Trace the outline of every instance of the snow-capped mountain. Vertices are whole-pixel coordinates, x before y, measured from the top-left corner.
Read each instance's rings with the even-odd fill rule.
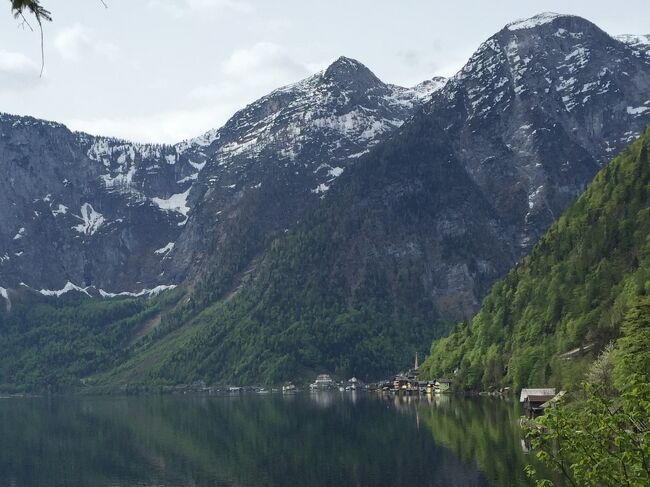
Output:
[[[386,292],[398,299],[400,273],[412,272],[412,284],[422,292],[422,299],[432,299],[441,317],[452,320],[471,316],[492,283],[525,256],[544,231],[582,191],[598,170],[639,135],[650,120],[650,62],[635,45],[619,41],[581,17],[547,13],[509,24],[482,44],[464,67],[443,86],[411,120],[403,125],[386,143],[379,144],[339,178],[337,190],[331,190],[318,214],[311,217],[307,233],[300,241],[315,241],[317,231],[327,228],[329,256],[315,259],[307,249],[292,248],[289,252],[295,262],[313,262],[300,271],[306,276],[321,275],[324,288],[329,280],[337,283],[336,293],[345,288],[349,300],[370,277],[388,282]],[[271,262],[267,277],[284,275]],[[318,294],[328,296],[335,291],[321,289]]]
[[[183,214],[185,207],[179,204],[175,209],[165,204],[170,195],[181,193],[190,187],[182,181],[194,169],[178,155],[174,147],[141,145],[69,131],[65,126],[31,118],[0,114],[0,257],[0,283],[5,287],[15,286],[22,282],[37,289],[60,289],[68,280],[78,285],[96,285],[111,291],[136,290],[166,283],[159,281],[160,258],[153,252],[177,237],[186,218]]]
[[[207,269],[206,263],[228,261],[234,253],[239,266],[254,256],[270,236],[293,226],[305,212],[317,205],[342,173],[378,143],[386,139],[444,84],[444,78],[433,78],[410,89],[383,83],[366,67],[357,61],[342,56],[323,71],[299,82],[276,90],[238,112],[222,127],[181,145],[179,151],[193,163],[203,167],[191,192],[189,201],[194,209],[185,230],[168,256],[170,274],[175,281]],[[248,249],[240,256],[242,245]]]
[[[447,124],[447,134],[454,143],[456,154],[482,192],[491,200],[500,217],[518,227],[517,246],[527,251],[547,227],[582,190],[598,169],[639,135],[650,120],[650,59],[641,55],[637,44],[622,43],[586,20],[575,16],[544,13],[531,18],[511,23],[481,45],[461,71],[437,94],[426,109],[429,116],[444,119]]]
[[[266,367],[275,383],[299,372],[324,367],[344,373],[360,370],[370,376],[384,374],[388,363],[401,368],[406,350],[420,347],[455,321],[472,316],[491,285],[517,263],[610,158],[625,148],[650,122],[650,63],[645,36],[611,36],[581,17],[545,13],[509,24],[480,45],[464,67],[449,80],[434,79],[409,89],[383,83],[359,62],[342,57],[321,73],[269,94],[235,114],[223,127],[174,146],[142,146],[70,132],[62,126],[23,117],[0,116],[0,296],[10,304],[11,288],[22,282],[46,295],[59,295],[72,291],[107,297],[124,291],[147,295],[185,281],[191,294],[173,315],[174,340],[152,338],[151,347],[162,347],[162,362],[138,361],[134,365],[141,377],[192,382],[200,373],[217,380],[236,378],[258,379]]]
[[[432,338],[446,334],[452,324],[472,317],[494,282],[511,270],[608,160],[623,149],[650,121],[650,63],[637,47],[621,42],[582,18],[555,14],[544,14],[508,24],[479,47],[462,70],[431,96],[430,100],[387,139],[346,167],[315,211],[306,212],[301,223],[276,234],[255,230],[288,208],[283,192],[288,186],[263,182],[261,188],[273,188],[255,204],[229,212],[214,254],[219,256],[187,306],[182,339],[160,340],[150,354],[169,358],[150,366],[130,363],[141,376],[170,381],[190,382],[204,376],[211,380],[280,382],[317,369],[377,378],[407,365],[406,350],[426,351]],[[511,299],[523,302],[537,290],[525,289]],[[564,304],[559,303],[547,313],[556,313]]]
[[[437,77],[409,89],[384,83],[358,61],[342,57],[323,71],[296,83],[276,90],[235,114],[224,126],[173,146],[140,144],[70,132],[64,126],[27,117],[0,115],[0,161],[4,176],[0,181],[0,286],[11,287],[23,282],[36,289],[60,290],[69,282],[80,287],[93,286],[107,293],[136,292],[201,276],[219,266],[234,274],[247,270],[269,241],[282,235],[330,196],[331,188],[368,154],[398,131],[413,116],[438,120],[453,148],[453,153],[509,232],[516,234],[511,255],[522,256],[604,162],[637,135],[649,117],[647,37],[627,35],[614,38],[580,17],[546,13],[510,24],[482,44],[463,69],[449,81]]]
[[[36,289],[60,290],[69,282],[81,288],[92,285],[107,293],[134,292],[176,283],[189,272],[190,264],[203,262],[196,256],[220,238],[211,226],[229,211],[235,211],[270,177],[279,185],[291,186],[291,192],[284,194],[283,225],[290,225],[307,206],[303,198],[317,201],[350,163],[397,128],[445,81],[437,77],[410,89],[382,83],[361,63],[342,57],[324,71],[295,84],[277,90],[236,114],[225,126],[174,146],[142,144],[72,132],[62,125],[26,117],[0,114],[0,190],[0,286],[9,287],[24,283]],[[269,230],[278,229],[269,219]],[[192,237],[199,232],[203,240]]]

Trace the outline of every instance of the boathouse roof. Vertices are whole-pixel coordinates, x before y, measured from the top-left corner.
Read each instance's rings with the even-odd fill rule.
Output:
[[[523,403],[530,396],[551,396],[547,400],[555,396],[556,392],[555,388],[525,388],[521,390],[520,398],[520,402]]]

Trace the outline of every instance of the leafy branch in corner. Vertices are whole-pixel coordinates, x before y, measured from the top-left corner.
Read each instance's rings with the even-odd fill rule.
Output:
[[[43,22],[52,22],[52,17],[51,12],[43,7],[40,0],[10,0],[11,4],[11,10],[15,18],[20,20],[21,18],[23,24],[33,31],[33,29],[27,19],[26,14],[34,17],[39,27],[41,46],[41,67],[40,76],[42,76],[45,64],[44,43]],[[99,0],[106,9],[108,6],[104,0]]]
[[[39,27],[41,46],[41,67],[40,76],[42,76],[45,61],[44,50],[43,22],[45,21],[49,22],[52,21],[51,13],[40,4],[40,0],[11,0],[11,9],[15,18],[20,19],[32,30],[31,26],[25,17],[25,13],[33,15]]]

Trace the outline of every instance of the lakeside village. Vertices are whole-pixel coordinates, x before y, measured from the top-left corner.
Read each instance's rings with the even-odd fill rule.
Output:
[[[452,390],[452,380],[447,378],[441,378],[423,381],[419,379],[419,360],[416,352],[414,367],[407,372],[403,372],[381,381],[367,384],[354,377],[346,381],[336,381],[328,374],[319,374],[313,382],[301,387],[297,386],[291,382],[287,382],[280,387],[244,386],[211,387],[200,381],[191,385],[177,385],[167,392],[178,393],[201,392],[211,394],[217,394],[236,395],[249,393],[258,394],[270,394],[274,393],[293,394],[303,391],[314,393],[337,391],[343,392],[362,391],[373,393],[407,396],[422,395],[435,395],[450,394]],[[545,409],[551,406],[564,395],[565,391],[556,392],[556,388],[525,388],[521,390],[519,401],[522,406],[524,414],[523,419],[531,419],[544,414]],[[510,387],[499,391],[490,393],[482,393],[478,395],[493,395],[500,396],[507,395],[510,391]]]
[[[151,392],[178,394],[201,394],[235,396],[246,394],[278,394],[289,395],[304,391],[314,393],[339,391],[343,393],[357,391],[387,395],[411,399],[415,399],[419,396],[430,396],[448,395],[452,393],[453,379],[443,378],[423,381],[419,379],[419,360],[416,352],[414,367],[407,372],[401,372],[387,379],[372,383],[365,383],[355,377],[342,381],[336,381],[328,374],[318,374],[314,382],[297,386],[291,382],[287,382],[280,386],[269,387],[252,385],[208,385],[202,380],[193,383],[154,387],[126,384],[117,389],[94,389],[102,393],[120,393],[130,395]],[[555,388],[525,388],[521,390],[520,399],[524,415],[521,420],[529,420],[542,415],[547,408],[553,405],[564,395],[565,391],[556,392]],[[511,391],[508,386],[497,391],[477,393],[481,396],[507,397]],[[39,394],[20,393],[4,395],[0,392],[0,399],[16,397],[39,397]],[[87,388],[86,393],[93,391],[91,380],[85,379],[81,384]]]
[[[180,393],[193,392],[201,392],[213,394],[228,394],[233,395],[247,393],[265,394],[276,393],[290,394],[302,391],[308,391],[314,393],[328,391],[363,391],[379,393],[407,395],[432,394],[446,394],[451,392],[452,381],[446,378],[424,381],[419,380],[419,362],[416,354],[414,367],[407,372],[402,372],[382,381],[371,383],[364,383],[355,377],[345,381],[336,381],[328,374],[319,374],[313,382],[302,386],[297,386],[291,382],[287,382],[280,387],[245,386],[210,387],[201,381],[190,385],[183,385],[175,386],[172,392]]]

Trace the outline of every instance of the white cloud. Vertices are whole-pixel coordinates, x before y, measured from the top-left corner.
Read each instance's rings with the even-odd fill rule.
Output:
[[[15,91],[29,88],[39,83],[40,79],[39,75],[40,71],[40,66],[22,53],[6,51],[0,49],[0,92],[7,91]]]
[[[228,117],[237,110],[265,95],[277,88],[297,81],[313,73],[311,65],[298,62],[284,47],[268,42],[260,42],[250,47],[237,49],[222,63],[219,77],[216,82],[194,87],[188,94],[188,99],[202,106],[217,106],[221,108],[220,113],[228,113]],[[227,117],[214,120],[206,129],[217,127],[225,122]],[[228,111],[222,108],[228,106]]]
[[[295,60],[286,49],[273,43],[261,42],[247,48],[236,49],[222,64],[216,82],[198,86],[190,90],[181,108],[162,112],[147,117],[79,119],[67,120],[67,124],[74,129],[102,135],[110,135],[141,142],[158,142],[175,143],[181,140],[198,136],[211,129],[220,127],[238,110],[260,97],[281,86],[300,80],[313,72],[309,66]]]
[[[238,13],[247,14],[252,13],[254,9],[249,3],[239,0],[149,0],[147,4],[150,8],[158,9],[174,17],[179,18],[188,14],[193,14],[220,13],[224,11],[232,11]]]
[[[233,52],[223,65],[223,74],[231,81],[253,85],[277,85],[293,81],[309,74],[307,67],[303,64],[296,61],[290,56],[287,50],[276,44],[268,42],[260,42],[248,48],[238,49]]]
[[[90,133],[95,135],[112,136],[138,142],[165,143],[173,143],[200,135],[216,125],[225,120],[238,108],[233,105],[221,104],[223,105],[166,111],[147,116],[139,117],[81,119],[69,119],[64,122],[72,129]]]
[[[119,58],[120,50],[115,44],[97,39],[93,32],[84,26],[79,24],[74,25],[60,30],[55,37],[54,42],[55,47],[58,53],[64,60],[76,62],[81,60],[88,54],[101,56],[108,59],[115,60]]]
[[[238,0],[185,0],[186,4],[193,10],[229,9],[241,13],[251,13],[253,10],[252,6],[246,2]]]

